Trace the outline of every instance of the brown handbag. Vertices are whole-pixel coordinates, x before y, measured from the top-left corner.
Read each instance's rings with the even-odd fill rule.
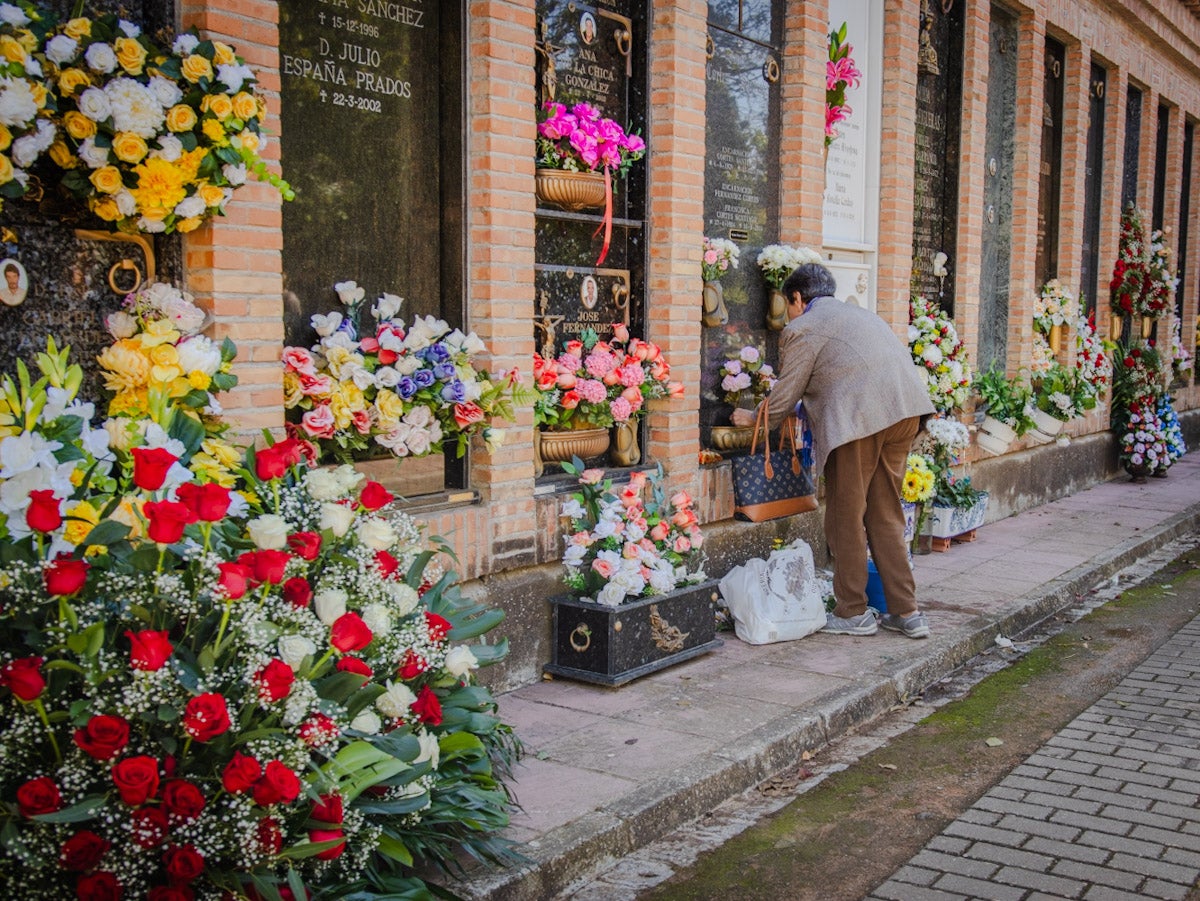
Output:
[[[814,484],[809,472],[802,464],[795,440],[797,422],[794,416],[789,416],[781,426],[779,449],[771,451],[768,426],[769,420],[768,400],[764,400],[757,413],[750,454],[732,458],[735,518],[744,521],[759,522],[816,510],[818,506]],[[757,450],[761,434],[764,450]]]

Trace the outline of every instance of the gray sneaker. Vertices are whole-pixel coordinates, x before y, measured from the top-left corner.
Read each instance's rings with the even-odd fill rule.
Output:
[[[929,637],[930,629],[925,616],[918,612],[905,617],[891,614],[882,614],[880,625],[885,629],[900,632],[910,638],[916,639]]]
[[[827,624],[819,631],[830,634],[864,636],[876,634],[877,629],[877,622],[873,611],[869,609],[856,617],[845,618],[839,617],[830,612],[827,613]]]

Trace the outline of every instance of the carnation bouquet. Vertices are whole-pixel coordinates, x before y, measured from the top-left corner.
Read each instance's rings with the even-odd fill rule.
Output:
[[[99,217],[123,231],[151,233],[191,232],[212,215],[222,214],[225,203],[250,172],[279,188],[285,200],[292,197],[290,186],[268,170],[259,153],[264,144],[260,129],[266,107],[255,91],[255,74],[229,45],[187,33],[178,35],[168,49],[158,46],[134,24],[111,14],[93,18],[77,17],[55,25],[52,15],[22,2],[37,43],[32,53],[44,75],[44,85],[56,107],[49,158],[61,172],[61,185]],[[8,29],[23,30],[11,4],[6,4]]]
[[[1193,367],[1192,355],[1184,345],[1181,338],[1181,319],[1172,311],[1170,319],[1169,342],[1169,356],[1173,379],[1180,381],[1186,380]]]
[[[826,65],[826,91],[825,110],[826,114],[825,135],[826,148],[840,135],[834,126],[848,118],[852,111],[845,101],[845,92],[847,88],[855,88],[859,85],[862,75],[851,56],[854,47],[846,42],[847,32],[847,25],[844,21],[839,29],[830,32],[828,42],[828,61]]]
[[[1055,278],[1044,285],[1035,300],[1033,317],[1035,329],[1046,336],[1050,333],[1051,328],[1074,322],[1077,313],[1075,296]]]
[[[480,434],[490,447],[498,446],[503,432],[490,426],[490,418],[513,420],[512,400],[518,377],[515,371],[492,378],[478,363],[488,349],[474,333],[465,333],[432,316],[416,316],[408,325],[398,316],[403,299],[385,292],[370,309],[377,325],[359,337],[360,310],[366,293],[355,282],[340,282],[334,287],[346,310],[314,315],[311,321],[319,340],[312,348],[286,347],[283,353],[285,408],[301,412],[298,422],[290,424],[295,435],[318,444],[322,451],[344,461],[382,448],[396,457],[421,456],[442,452],[444,443],[453,439],[457,456],[462,456],[472,435]]]
[[[0,200],[21,198],[29,188],[31,170],[56,141],[57,127],[54,116],[57,100],[47,86],[41,62],[32,52],[40,43],[46,32],[46,24],[30,4],[3,3],[0,7],[0,141],[4,149],[0,154]]]
[[[770,392],[776,380],[773,368],[764,361],[761,351],[757,347],[750,345],[740,349],[735,356],[727,358],[719,372],[721,379],[720,384],[725,402],[736,408],[747,395],[756,405]]]
[[[1142,213],[1130,203],[1122,213],[1119,238],[1118,255],[1110,282],[1110,289],[1112,296],[1112,312],[1118,315],[1150,315],[1147,296],[1152,290],[1152,278],[1149,259],[1150,251],[1142,221]]]
[[[547,359],[535,352],[533,360],[535,399],[535,424],[562,429],[608,428],[617,423],[635,421],[646,413],[645,403],[648,399],[683,396],[683,384],[670,380],[670,367],[658,345],[630,336],[627,326],[619,323],[613,326],[614,336],[610,341],[601,340],[593,329],[584,330],[580,339],[565,342],[563,352],[556,359]]]
[[[499,776],[518,749],[487,690],[473,683],[473,668],[497,658],[505,647],[451,644],[488,631],[502,616],[463,599],[411,519],[389,506],[390,494],[349,469],[307,469],[316,449],[292,439],[245,453],[237,492],[203,477],[189,448],[151,421],[134,448],[108,447],[106,428],[91,425],[92,407],[75,397],[80,373],[53,345],[37,362],[43,378],[4,380],[5,410],[0,438],[0,498],[12,501],[0,526],[5,549],[0,570],[0,866],[8,898],[37,899],[331,898],[422,897],[429,893],[410,868],[416,858],[452,868],[457,847],[484,859],[504,859],[508,852],[492,835],[507,822],[508,797]]]
[[[1144,314],[1157,317],[1173,307],[1174,295],[1178,282],[1172,271],[1172,251],[1167,242],[1167,232],[1163,230],[1154,230],[1150,238],[1147,265],[1149,278],[1144,296]]]
[[[545,115],[538,125],[536,165],[540,168],[558,169],[583,172],[605,170],[614,172],[621,177],[626,176],[633,162],[641,159],[647,148],[640,135],[629,133],[612,119],[602,117],[600,111],[587,103],[577,103],[569,110],[562,104],[547,100],[544,106]]]
[[[939,412],[948,412],[962,406],[968,395],[972,382],[972,373],[964,343],[958,335],[953,322],[937,304],[915,295],[910,301],[910,322],[908,330],[908,341],[913,360],[924,376],[931,401]]]
[[[736,243],[730,240],[705,236],[701,267],[703,281],[709,282],[719,280],[728,270],[737,268],[739,260],[739,249]]]
[[[681,490],[666,498],[661,471],[632,472],[628,483],[618,488],[598,469],[585,469],[578,457],[571,463],[563,463],[563,469],[578,478],[579,489],[562,505],[561,516],[570,521],[562,560],[567,571],[563,581],[582,598],[606,606],[618,606],[627,600],[669,593],[680,586],[704,581],[702,535],[690,496]],[[648,488],[652,497],[644,498]]]
[[[1080,316],[1075,323],[1075,357],[1074,364],[1081,377],[1091,385],[1097,397],[1101,396],[1110,384],[1112,376],[1112,362],[1109,355],[1116,345],[1097,336],[1089,317]]]
[[[764,247],[757,257],[756,261],[769,285],[776,290],[780,290],[789,275],[801,264],[821,262],[821,257],[817,252],[806,247],[795,247],[779,244],[772,244]]]

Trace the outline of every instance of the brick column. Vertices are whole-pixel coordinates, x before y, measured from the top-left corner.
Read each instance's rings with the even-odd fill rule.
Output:
[[[1084,236],[1085,178],[1087,160],[1090,105],[1090,48],[1082,44],[1066,44],[1064,64],[1064,78],[1060,207],[1057,274],[1060,280],[1077,293],[1080,287],[1082,259],[1081,250]],[[1068,345],[1074,350],[1073,336]],[[1101,276],[1098,285],[1105,280]]]
[[[781,89],[780,206],[780,240],[786,243],[800,244],[819,250],[823,243],[824,149],[825,68],[828,57],[828,30],[829,12],[823,3],[786,3]]]
[[[1112,334],[1111,294],[1108,288],[1118,251],[1121,213],[1121,195],[1124,166],[1124,143],[1127,96],[1127,73],[1114,65],[1107,69],[1106,85],[1105,152],[1104,186],[1101,192],[1101,220],[1099,262],[1098,266],[1097,331],[1116,341],[1120,334]]]
[[[183,238],[187,289],[216,317],[210,333],[217,341],[229,336],[240,348],[234,371],[240,380],[237,388],[221,396],[226,415],[237,431],[247,436],[259,434],[262,428],[283,429],[282,371],[279,362],[283,341],[281,200],[277,190],[252,178],[234,193],[224,215]],[[183,27],[195,26],[203,36],[231,44],[258,76],[257,92],[266,100],[268,142],[261,155],[278,171],[279,93],[278,4],[264,0],[185,0],[179,5]]]

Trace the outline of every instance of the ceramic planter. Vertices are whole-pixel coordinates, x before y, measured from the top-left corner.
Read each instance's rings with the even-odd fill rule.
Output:
[[[543,669],[552,675],[609,686],[618,686],[642,676],[711,651],[723,643],[715,637],[715,603],[720,597],[717,580],[711,580],[666,594],[625,603],[617,607],[606,606],[568,596],[553,596],[552,659]]]
[[[965,509],[934,504],[930,509],[922,534],[928,534],[935,538],[951,538],[980,527],[984,522],[989,496],[985,491],[973,506]]]
[[[1064,422],[1035,407],[1030,414],[1035,426],[1026,434],[1035,444],[1043,444],[1054,440],[1063,427]]]
[[[995,455],[1003,454],[1017,437],[1016,431],[1002,421],[990,416],[985,416],[976,435],[976,442],[979,447],[988,453]]]

